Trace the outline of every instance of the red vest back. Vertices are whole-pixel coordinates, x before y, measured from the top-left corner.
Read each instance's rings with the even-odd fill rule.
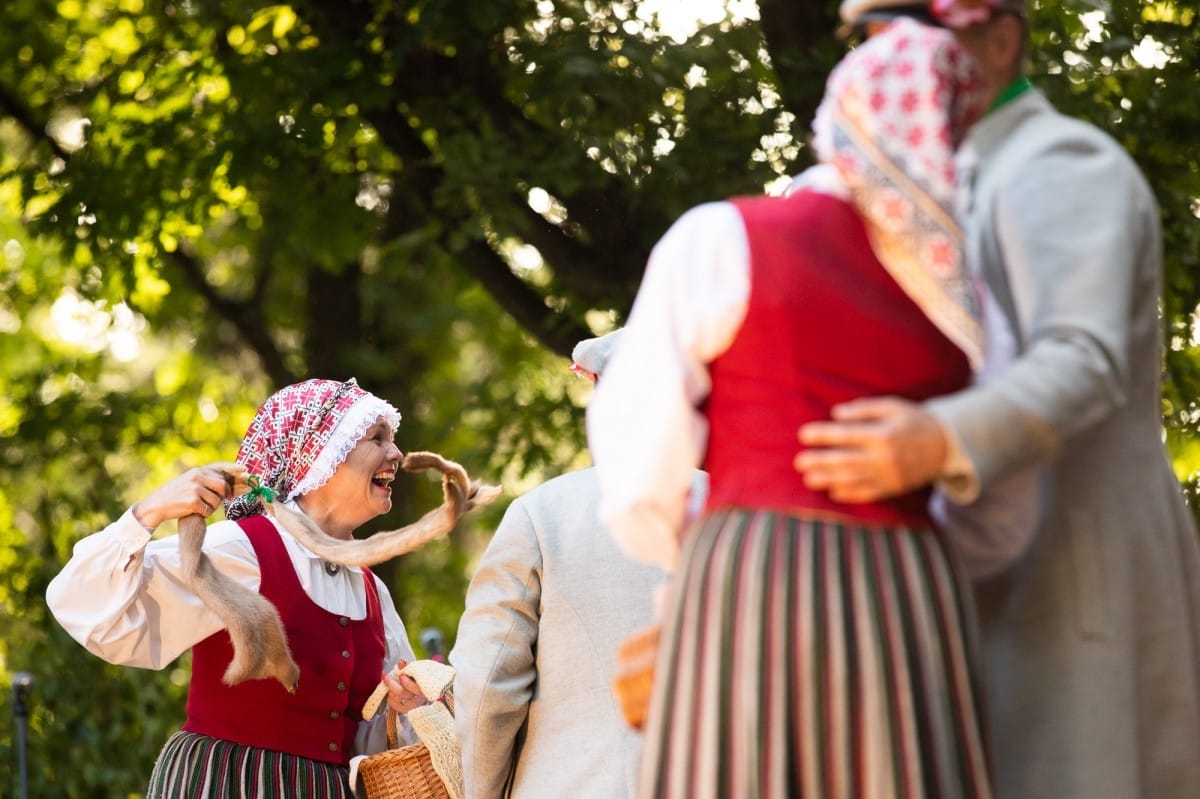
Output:
[[[357,621],[329,612],[315,604],[304,591],[277,530],[264,515],[238,520],[256,552],[262,576],[260,593],[274,604],[282,617],[291,652],[301,671],[295,695],[289,694],[276,679],[251,680],[231,687],[220,680],[232,656],[232,644],[225,629],[194,646],[185,730],[248,745],[343,765],[348,764],[362,706],[380,680],[386,648],[379,598],[372,574],[363,568],[367,605],[367,618]]]
[[[800,447],[796,432],[804,422],[828,419],[833,405],[856,398],[891,394],[918,401],[965,387],[970,375],[967,357],[942,334],[890,276],[871,250],[865,226],[851,203],[822,193],[802,191],[787,198],[738,198],[732,201],[744,220],[750,251],[750,294],[745,321],[729,349],[711,364],[712,390],[705,407],[710,427],[705,467],[710,474],[709,508],[736,506],[804,510],[880,524],[928,525],[928,489],[885,502],[847,505],[832,501],[825,492],[807,490],[792,463]]]

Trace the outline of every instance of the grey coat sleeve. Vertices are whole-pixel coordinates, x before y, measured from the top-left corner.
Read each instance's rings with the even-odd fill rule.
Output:
[[[455,669],[456,732],[461,743],[466,797],[501,797],[516,753],[517,738],[527,717],[536,677],[535,659],[541,597],[542,556],[535,527],[519,498],[509,506],[469,585],[465,607],[450,660]]]
[[[1010,299],[1020,351],[1013,363],[988,383],[930,403],[931,410],[955,432],[976,469],[979,483],[985,486],[1025,466],[1052,460],[1069,438],[1107,418],[1126,402],[1130,365],[1131,305],[1141,264],[1152,261],[1160,244],[1154,200],[1131,161],[1113,142],[1087,126],[1056,115],[1053,128],[1028,137],[1015,153],[1004,154],[1011,165],[1000,173],[990,194],[981,193],[973,235],[989,287]],[[955,501],[970,501],[979,487],[960,488]]]

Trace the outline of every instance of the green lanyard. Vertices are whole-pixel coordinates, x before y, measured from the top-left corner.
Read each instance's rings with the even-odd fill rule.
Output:
[[[1021,76],[1003,89],[988,109],[987,113],[991,113],[1001,107],[1033,88],[1033,86],[1028,77]]]

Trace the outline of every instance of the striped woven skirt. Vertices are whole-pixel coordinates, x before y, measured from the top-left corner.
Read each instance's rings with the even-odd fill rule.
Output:
[[[765,511],[734,510],[706,515],[688,538],[674,580],[657,664],[639,783],[639,799],[984,799],[990,796],[980,701],[974,621],[963,581],[940,536],[929,530],[868,528]]]
[[[348,784],[348,769],[316,760],[258,748],[180,730],[169,738],[159,756],[152,773],[145,799],[300,799],[354,799]]]

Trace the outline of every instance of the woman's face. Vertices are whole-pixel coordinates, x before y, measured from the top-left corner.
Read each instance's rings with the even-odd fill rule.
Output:
[[[403,455],[394,442],[394,430],[381,416],[367,431],[324,486],[307,493],[302,504],[307,512],[316,511],[326,519],[315,519],[329,535],[349,538],[355,528],[391,510],[392,504],[391,484]]]

